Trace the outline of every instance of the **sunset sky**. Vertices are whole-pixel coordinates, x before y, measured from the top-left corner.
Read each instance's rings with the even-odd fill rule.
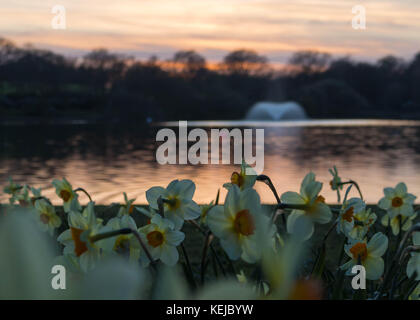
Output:
[[[18,0],[0,0],[0,37],[8,38],[18,44],[31,43],[38,47],[47,48],[69,55],[81,55],[94,48],[105,47],[112,51],[128,53],[139,58],[147,58],[154,54],[163,59],[170,58],[177,49],[195,49],[211,61],[219,61],[228,51],[239,48],[253,49],[265,55],[275,64],[283,64],[295,50],[314,49],[341,56],[349,54],[357,59],[373,60],[389,53],[408,58],[420,51],[420,0],[365,0],[361,1],[341,0],[147,0],[46,0],[40,1]],[[352,6],[363,3],[367,13],[367,30],[355,30],[351,28]],[[55,30],[51,29],[52,7],[59,4],[66,8],[67,30]]]

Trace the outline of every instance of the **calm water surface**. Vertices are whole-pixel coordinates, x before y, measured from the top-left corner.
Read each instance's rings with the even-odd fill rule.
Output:
[[[213,200],[218,189],[229,180],[231,173],[238,168],[231,165],[159,165],[155,160],[155,137],[158,126],[149,128],[79,124],[75,125],[21,126],[0,126],[0,186],[4,187],[10,174],[17,182],[43,188],[43,194],[52,199],[54,203],[60,203],[51,185],[52,179],[65,177],[76,187],[82,187],[89,191],[97,204],[106,204],[123,201],[122,192],[127,192],[130,198],[137,198],[136,203],[145,203],[145,191],[152,186],[160,185],[165,186],[173,179],[192,179],[196,184],[195,200],[201,204]],[[223,122],[188,123],[192,125],[211,127],[240,127],[246,126],[265,129],[265,174],[271,177],[280,194],[290,190],[298,191],[302,179],[311,169],[324,184],[323,194],[329,202],[336,202],[335,194],[329,190],[328,183],[331,177],[327,169],[335,164],[343,178],[350,178],[358,182],[368,202],[376,203],[381,196],[383,187],[394,186],[401,181],[406,182],[410,192],[420,196],[420,126],[414,122],[353,121],[318,121],[314,122],[255,123]],[[257,189],[264,203],[274,203],[274,198],[264,185],[257,184]],[[0,203],[6,202],[8,197],[1,192]],[[222,200],[226,193],[222,187]],[[81,201],[87,200],[81,195]]]

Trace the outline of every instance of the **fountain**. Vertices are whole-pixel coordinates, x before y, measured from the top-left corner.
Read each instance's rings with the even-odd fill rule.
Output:
[[[303,120],[308,118],[305,111],[302,106],[295,102],[291,101],[279,103],[271,102],[258,102],[251,107],[251,108],[247,113],[245,119],[248,120],[264,120],[271,121],[294,120]]]

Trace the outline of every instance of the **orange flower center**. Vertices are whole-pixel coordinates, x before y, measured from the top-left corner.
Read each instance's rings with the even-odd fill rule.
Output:
[[[69,200],[71,197],[71,193],[69,191],[65,190],[61,190],[59,195],[63,200],[65,202],[69,201]]]
[[[361,262],[362,261],[364,261],[367,257],[367,247],[365,243],[356,243],[351,249],[350,247],[350,251],[353,257],[353,259],[357,261],[360,255]]]
[[[351,222],[354,216],[353,217],[354,212],[354,208],[352,207],[349,208],[349,209],[345,211],[346,212],[342,215],[342,219],[347,221],[350,222]]]
[[[325,203],[325,198],[321,195],[319,195],[315,201],[317,203]]]
[[[245,209],[246,210],[242,210],[237,213],[233,224],[235,232],[238,234],[241,234],[245,236],[248,236],[253,234],[255,230],[255,225],[253,216],[251,215],[249,211]]]
[[[403,201],[401,197],[394,197],[392,200],[392,206],[395,207],[399,207],[403,205]]]
[[[133,213],[134,206],[132,205],[131,204],[128,210],[128,213],[131,214]]]
[[[48,224],[48,223],[50,219],[50,217],[46,214],[42,214],[40,215],[40,219],[44,224]]]
[[[150,246],[154,247],[154,248],[159,246],[163,243],[164,239],[164,235],[159,231],[153,231],[147,234],[147,239]]]
[[[76,228],[71,227],[70,229],[71,231],[71,235],[75,245],[75,250],[74,250],[77,257],[78,257],[88,250],[86,243],[81,240],[80,237],[84,230]]]
[[[236,172],[233,172],[231,176],[231,183],[237,185],[239,187],[241,187],[243,185],[244,181],[243,181],[244,179],[242,175]]]

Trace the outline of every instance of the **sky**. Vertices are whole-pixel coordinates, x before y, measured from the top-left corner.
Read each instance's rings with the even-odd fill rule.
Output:
[[[0,36],[11,40],[19,45],[30,43],[37,47],[50,49],[71,56],[79,56],[95,48],[105,47],[111,51],[129,54],[141,59],[156,55],[162,59],[168,59],[179,49],[193,49],[205,56],[208,61],[220,61],[227,52],[241,48],[252,49],[268,57],[271,63],[280,65],[286,62],[292,53],[299,50],[312,49],[329,53],[336,56],[350,55],[356,59],[373,61],[390,53],[408,59],[420,50],[420,0],[222,0],[45,0],[41,1],[19,0],[0,0]],[[63,5],[66,10],[66,30],[56,30],[51,27],[52,9],[56,5]],[[351,23],[354,16],[352,7],[361,4],[366,8],[366,30],[354,30]]]

